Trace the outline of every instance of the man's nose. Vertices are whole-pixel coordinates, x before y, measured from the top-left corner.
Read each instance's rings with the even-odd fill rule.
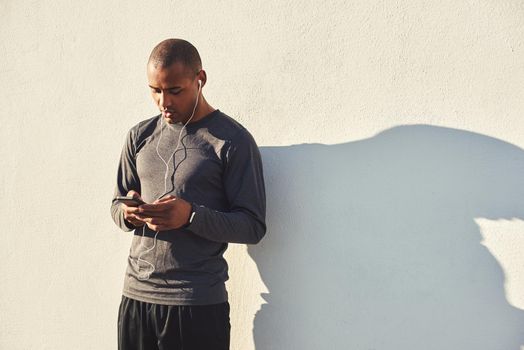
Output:
[[[170,100],[167,96],[165,92],[161,92],[160,95],[159,101],[159,105],[162,109],[166,109],[170,107]]]

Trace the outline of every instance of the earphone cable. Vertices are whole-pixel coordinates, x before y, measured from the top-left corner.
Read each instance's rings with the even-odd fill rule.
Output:
[[[144,243],[146,223],[143,226],[143,232],[140,241],[140,246],[146,249],[139,254],[136,261],[138,272],[137,278],[143,281],[148,280],[156,268],[154,264],[142,258],[143,255],[146,254],[155,249],[156,245],[157,237],[160,231],[156,231],[153,241],[153,245],[150,247],[146,247]],[[167,162],[160,154],[158,149],[163,133],[163,118],[161,118],[160,135],[156,148],[156,152],[158,156],[166,166],[166,171],[164,177],[164,193],[156,199],[159,200],[168,193],[167,188],[167,181],[169,169],[169,160],[173,158],[173,169],[175,172],[175,155],[181,143],[182,137],[182,133],[185,129],[187,134],[186,126],[192,119],[198,105],[201,88],[201,83],[199,80],[199,88],[197,94],[196,101],[191,116],[182,127],[179,134],[177,145]],[[141,263],[146,263],[149,267],[142,275],[141,271]],[[182,142],[185,150],[186,145]]]

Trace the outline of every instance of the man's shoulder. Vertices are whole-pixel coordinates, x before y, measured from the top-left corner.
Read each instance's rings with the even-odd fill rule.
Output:
[[[128,131],[127,135],[127,139],[129,143],[133,143],[136,150],[137,145],[142,143],[142,141],[152,134],[157,126],[160,115],[156,115],[156,116],[143,120],[137,123],[131,127]]]
[[[240,139],[248,138],[252,138],[250,133],[240,122],[228,115],[221,111],[217,110],[217,114],[212,123],[208,128],[208,131],[216,137],[223,140],[232,141]]]
[[[154,116],[147,119],[145,119],[137,123],[130,128],[130,132],[134,133],[135,135],[139,136],[149,130],[153,130],[157,126],[160,115],[161,114]]]

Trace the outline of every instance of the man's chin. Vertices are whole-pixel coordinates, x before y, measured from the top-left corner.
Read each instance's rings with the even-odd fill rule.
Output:
[[[169,117],[164,116],[164,119],[167,123],[172,124],[185,124],[187,120],[181,118],[180,115],[176,114],[177,115],[172,115]]]

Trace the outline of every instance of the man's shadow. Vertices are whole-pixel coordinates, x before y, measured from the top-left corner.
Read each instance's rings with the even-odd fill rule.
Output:
[[[498,262],[481,243],[482,236],[474,218],[501,219],[524,218],[524,150],[500,140],[467,131],[423,125],[394,127],[366,140],[335,145],[308,144],[285,147],[262,147],[268,198],[268,233],[259,245],[249,246],[248,252],[256,264],[269,293],[262,295],[266,302],[256,314],[254,324],[254,339],[257,350],[276,349],[303,349],[484,350],[518,350],[524,342],[524,312],[510,305],[505,297],[504,274]]]

